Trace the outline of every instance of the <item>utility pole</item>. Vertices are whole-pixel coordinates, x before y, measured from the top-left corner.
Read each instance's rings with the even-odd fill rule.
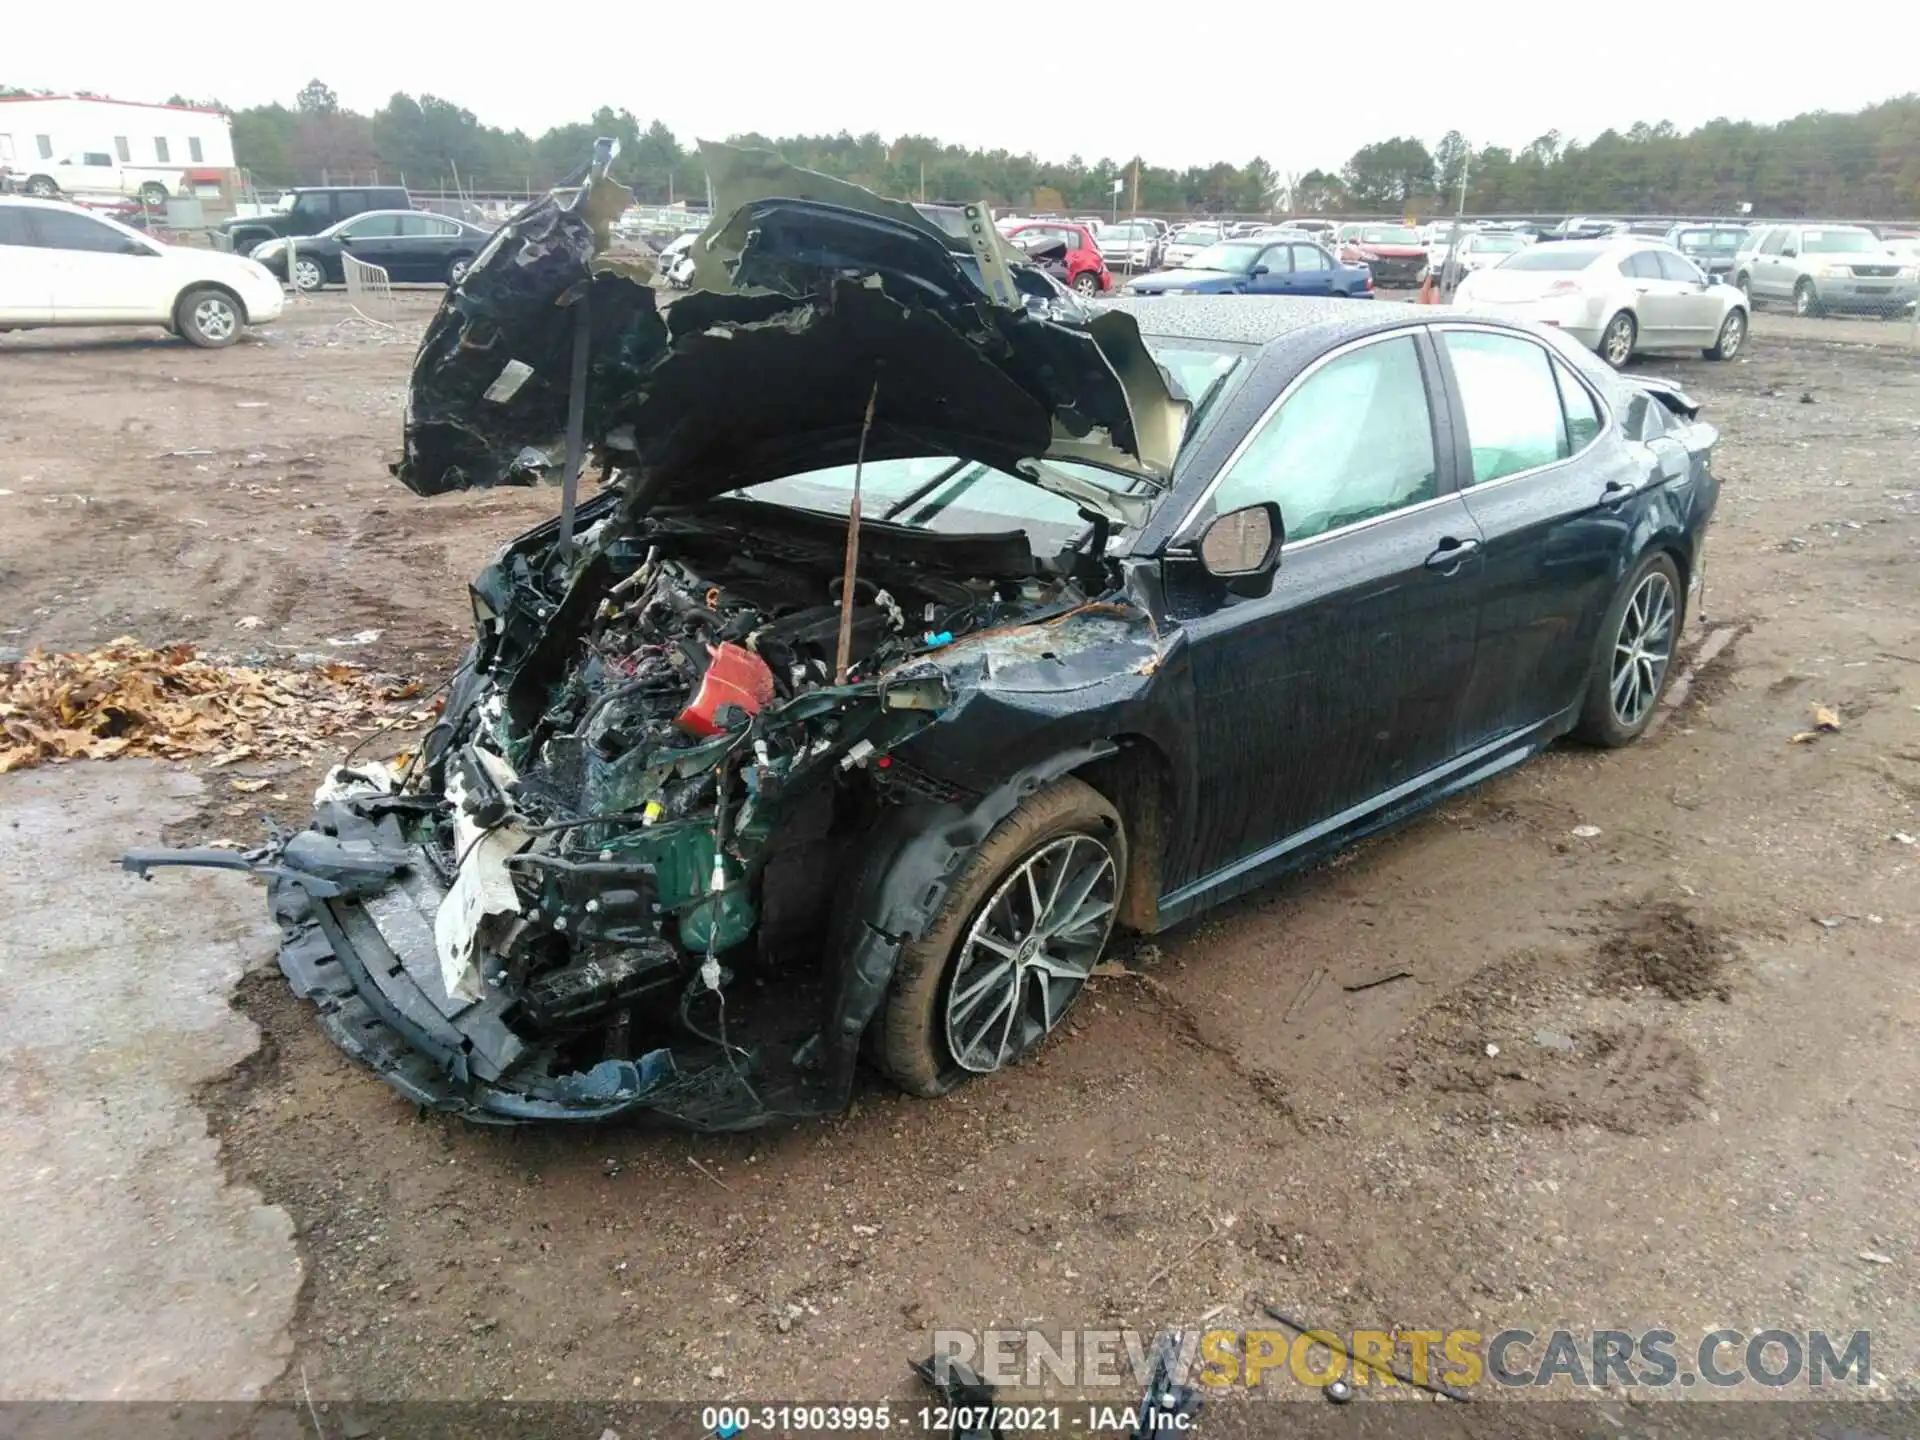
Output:
[[[926,200],[925,169],[924,158],[919,161],[919,200],[923,205]]]

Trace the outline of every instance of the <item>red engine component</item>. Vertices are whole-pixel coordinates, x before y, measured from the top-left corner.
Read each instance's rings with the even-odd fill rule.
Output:
[[[712,660],[693,699],[676,718],[677,726],[698,736],[709,737],[720,733],[724,727],[718,723],[718,713],[723,707],[734,706],[751,716],[756,714],[774,697],[774,681],[770,669],[759,656],[729,641],[712,648]]]

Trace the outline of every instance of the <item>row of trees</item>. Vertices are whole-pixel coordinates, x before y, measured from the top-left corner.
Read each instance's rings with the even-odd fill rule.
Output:
[[[1338,171],[1280,172],[1262,158],[1175,169],[1137,158],[1051,161],[1003,150],[976,150],[917,135],[732,136],[733,141],[770,148],[799,164],[905,198],[981,199],[1021,209],[1105,212],[1114,204],[1113,182],[1121,181],[1120,209],[1160,213],[1445,213],[1462,203],[1472,213],[1730,213],[1745,201],[1758,213],[1894,217],[1920,215],[1920,95],[1911,94],[1853,113],[1808,113],[1774,125],[1719,119],[1684,134],[1667,122],[1604,132],[1583,144],[1550,131],[1517,150],[1490,144],[1475,150],[1457,130],[1432,144],[1404,135],[1362,146]],[[369,116],[341,108],[333,89],[314,79],[287,105],[276,103],[231,112],[237,159],[262,187],[383,177],[424,189],[457,185],[482,192],[542,190],[584,161],[595,136],[613,134],[623,141],[617,172],[646,202],[704,198],[705,179],[697,156],[659,119],[645,125],[627,110],[602,107],[589,118],[535,136],[485,125],[469,110],[431,95],[397,94]]]

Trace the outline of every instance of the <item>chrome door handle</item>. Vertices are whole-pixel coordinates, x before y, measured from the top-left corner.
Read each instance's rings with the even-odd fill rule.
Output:
[[[1427,556],[1424,562],[1425,568],[1450,576],[1458,571],[1464,562],[1480,550],[1480,540],[1472,538],[1460,539],[1447,536],[1436,549]]]

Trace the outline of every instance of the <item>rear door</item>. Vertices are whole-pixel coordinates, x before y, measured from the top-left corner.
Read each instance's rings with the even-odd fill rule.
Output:
[[[1588,673],[1599,618],[1630,533],[1617,507],[1652,478],[1621,458],[1626,452],[1602,443],[1606,408],[1572,366],[1528,335],[1461,324],[1438,327],[1443,371],[1456,412],[1457,460],[1466,505],[1484,538],[1484,574],[1472,684],[1463,704],[1463,740],[1469,746],[1490,743],[1551,719],[1579,698]]]
[[[392,271],[392,278],[418,282],[437,282],[447,280],[449,262],[461,228],[451,219],[422,212],[412,212],[396,217],[398,234],[394,242],[396,262],[401,268]]]
[[[1472,669],[1480,562],[1478,529],[1452,486],[1452,447],[1429,343],[1421,331],[1404,330],[1347,345],[1308,367],[1229,460],[1215,486],[1176,536],[1176,545],[1198,534],[1213,516],[1263,501],[1278,502],[1286,529],[1284,552],[1269,594],[1257,597],[1211,596],[1180,622],[1187,638],[1195,718],[1198,823],[1171,872],[1191,895],[1231,880],[1240,889],[1285,866],[1286,856],[1364,821],[1396,787],[1403,790],[1456,753],[1459,709]]]
[[[1294,242],[1290,246],[1293,265],[1293,285],[1291,293],[1308,296],[1330,296],[1337,293],[1338,274],[1329,255],[1314,244]]]
[[[1646,348],[1672,348],[1681,316],[1677,287],[1663,275],[1657,253],[1650,249],[1634,251],[1619,258],[1618,268],[1633,293],[1640,345]]]
[[[152,323],[168,321],[173,298],[168,270],[158,249],[150,243],[88,215],[68,210],[34,207],[29,218],[40,244],[52,257],[53,306],[55,322]]]
[[[0,324],[45,324],[53,321],[53,253],[40,248],[27,218],[28,206],[0,204]]]

